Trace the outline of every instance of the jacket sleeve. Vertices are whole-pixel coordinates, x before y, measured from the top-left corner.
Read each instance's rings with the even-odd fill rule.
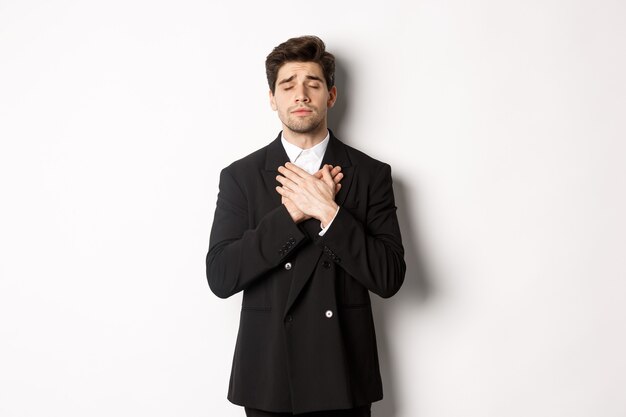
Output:
[[[291,218],[284,205],[280,205],[265,215],[254,227],[250,227],[249,204],[246,192],[226,167],[221,171],[218,198],[210,238],[209,248],[206,258],[206,270],[208,283],[212,291],[220,298],[226,298],[246,288],[257,280],[263,277],[266,272],[275,267],[298,246],[305,236]]]
[[[331,226],[323,236],[316,240],[316,244],[323,246],[324,252],[349,274],[369,290],[384,298],[390,297],[398,291],[403,282],[406,269],[400,231],[397,218],[390,166],[383,163],[378,172],[373,176],[373,180],[368,192],[367,212],[365,221],[361,222],[351,214],[348,209],[340,208]]]

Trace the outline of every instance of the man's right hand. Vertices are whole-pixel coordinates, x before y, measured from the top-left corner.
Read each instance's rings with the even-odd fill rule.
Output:
[[[327,183],[330,187],[334,187],[334,197],[338,193],[341,187],[340,181],[343,177],[340,166],[333,166],[328,164],[312,175],[319,179],[324,180],[323,170],[327,165],[330,169],[330,178]],[[281,203],[284,204],[290,215],[295,223],[299,223],[310,218],[310,217],[297,208],[293,202],[289,198],[281,197]]]

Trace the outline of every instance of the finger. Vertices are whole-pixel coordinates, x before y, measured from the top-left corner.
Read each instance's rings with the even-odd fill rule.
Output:
[[[288,178],[298,184],[302,182],[302,180],[308,176],[312,176],[306,172],[300,169],[300,171],[298,171],[305,175],[301,175],[297,172],[290,169],[285,166],[279,166],[278,170],[283,176]],[[296,167],[294,164],[288,163],[291,167]]]
[[[289,171],[290,171],[303,178],[309,177],[312,175],[307,172],[301,168],[294,164],[290,162],[287,162],[284,167]],[[282,174],[285,175],[285,173]]]
[[[343,173],[340,173],[333,177],[335,184],[339,184],[339,183],[343,178],[344,177]]]
[[[337,166],[336,168],[329,164],[326,164],[322,167],[316,172],[312,175],[319,179],[322,179],[322,172],[324,168],[328,167],[331,171],[331,176],[335,176],[341,169],[341,167]]]
[[[330,166],[331,168],[331,176],[335,177],[341,170],[341,166],[336,166],[334,167]]]
[[[341,184],[337,184],[335,187],[334,192],[334,197],[336,197],[340,190],[341,190],[342,186]]]
[[[290,179],[279,175],[275,177],[277,178],[276,179],[282,186],[287,188],[291,190],[295,190],[298,186],[299,185]]]
[[[326,182],[328,184],[333,184],[333,178],[330,173],[330,169],[327,165],[322,168],[322,175],[324,182]]]
[[[277,186],[275,188],[278,193],[283,197],[285,198],[289,198],[289,197],[293,192],[283,187]]]

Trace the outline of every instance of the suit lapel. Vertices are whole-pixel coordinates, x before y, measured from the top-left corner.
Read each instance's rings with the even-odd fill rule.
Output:
[[[328,164],[335,166],[342,166],[342,172],[344,176],[341,182],[342,187],[338,194],[336,195],[335,200],[340,207],[343,204],[353,181],[354,168],[352,165],[347,153],[346,146],[342,142],[337,139],[331,131],[329,143],[322,162],[322,166]]]
[[[287,154],[281,142],[281,135],[280,132],[276,139],[269,144],[266,148],[266,158],[264,167],[266,171],[271,171],[277,174],[277,168],[282,165],[289,161]]]
[[[266,149],[266,159],[264,169],[262,173],[265,186],[274,206],[277,206],[281,204],[281,198],[275,188],[279,184],[276,179],[278,172],[277,170],[279,166],[283,165],[290,160],[289,159],[280,140],[281,136],[280,133],[277,138],[268,145]]]

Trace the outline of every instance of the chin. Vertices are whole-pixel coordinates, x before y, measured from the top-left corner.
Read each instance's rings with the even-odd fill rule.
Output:
[[[321,122],[317,122],[319,123],[297,124],[293,124],[293,123],[286,125],[293,132],[301,134],[312,133],[319,129]]]

